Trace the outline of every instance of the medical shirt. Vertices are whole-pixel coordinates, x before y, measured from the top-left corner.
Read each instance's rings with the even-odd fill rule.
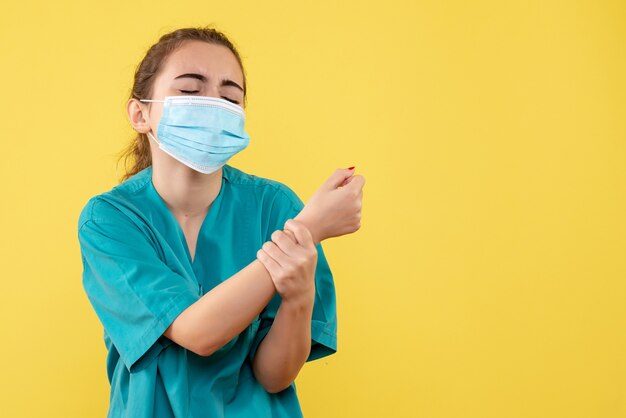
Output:
[[[246,173],[227,164],[222,167],[221,188],[200,228],[193,262],[181,227],[152,184],[152,166],[147,167],[110,190],[90,198],[79,215],[78,232],[83,268],[82,283],[88,298],[104,329],[104,341],[107,349],[106,368],[111,388],[108,417],[196,417],[283,417],[302,417],[294,383],[284,390],[274,394],[268,393],[252,374],[251,361],[260,343],[271,327],[280,303],[280,296],[276,292],[268,304],[246,329],[210,356],[200,356],[169,340],[163,333],[178,315],[216,285],[232,276],[256,259],[256,253],[276,229],[283,229],[287,219],[294,218],[305,205],[286,184]],[[335,353],[337,325],[334,280],[322,248],[317,244],[318,258],[315,275],[316,289],[311,326],[311,351],[307,362]]]

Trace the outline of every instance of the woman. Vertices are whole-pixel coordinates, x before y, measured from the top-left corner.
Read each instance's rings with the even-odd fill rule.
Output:
[[[127,108],[130,122],[138,134],[126,153],[135,163],[122,182],[110,190],[90,198],[79,216],[78,232],[83,264],[83,283],[87,296],[104,328],[108,378],[111,385],[109,417],[301,417],[294,381],[304,363],[336,352],[336,313],[334,281],[320,241],[359,230],[364,179],[351,169],[337,169],[314,194],[306,206],[287,185],[240,171],[225,162],[246,147],[250,139],[243,128],[246,82],[239,54],[224,34],[212,28],[186,28],[164,35],[148,52],[137,69]]]

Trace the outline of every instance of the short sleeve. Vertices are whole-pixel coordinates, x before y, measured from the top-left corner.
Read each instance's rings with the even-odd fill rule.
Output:
[[[311,351],[306,361],[312,361],[333,354],[337,351],[337,329],[336,296],[333,276],[322,246],[319,242],[316,247],[318,254],[315,276],[316,290],[311,325]],[[273,201],[268,218],[268,226],[264,232],[265,241],[271,240],[271,234],[278,229],[284,229],[284,225],[287,220],[295,218],[305,205],[302,201],[288,186],[281,184],[280,189]],[[260,344],[269,331],[272,325],[281,301],[280,295],[276,293],[259,316],[261,321],[250,351],[249,358],[253,358]]]
[[[82,283],[87,296],[106,332],[118,351],[122,360],[131,372],[142,368],[158,355],[160,351],[173,342],[162,335],[177,316],[200,298],[199,289],[193,279],[175,272],[159,258],[156,247],[149,236],[130,218],[107,202],[92,199],[84,208],[79,220],[78,234],[83,266]]]

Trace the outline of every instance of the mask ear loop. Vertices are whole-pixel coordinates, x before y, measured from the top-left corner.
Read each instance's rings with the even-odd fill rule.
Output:
[[[138,99],[142,102],[165,102],[165,100],[147,99]],[[157,140],[155,135],[151,135],[153,134],[150,132],[148,132],[148,134],[160,147],[160,142]]]
[[[154,143],[155,141],[160,147],[161,145],[162,144],[158,141],[157,140],[155,136],[151,134],[153,133],[152,132],[148,132],[148,134],[150,137],[150,138],[154,139]]]
[[[148,134],[160,147],[160,143],[156,138],[151,132],[148,132]]]

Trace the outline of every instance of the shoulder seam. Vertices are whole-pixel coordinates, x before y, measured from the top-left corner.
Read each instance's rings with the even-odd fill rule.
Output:
[[[279,187],[277,187],[280,192],[287,197],[292,205],[293,209],[297,211],[301,210],[300,206],[300,202],[294,201],[293,197],[289,195],[286,191]],[[294,192],[293,192],[294,194],[296,193]]]
[[[108,202],[99,195],[97,195],[90,199],[91,203],[89,203],[90,207],[89,208],[89,214],[87,218],[80,225],[78,229],[80,231],[84,225],[90,222],[97,224],[100,222],[106,223],[111,221],[101,217],[94,217],[94,207],[98,204],[103,204],[107,205],[114,210],[121,213],[121,214],[124,218],[128,218],[126,215],[120,212],[118,208]]]
[[[93,216],[93,207],[98,197],[94,196],[87,201],[86,205],[89,205],[88,210],[89,210],[87,218],[83,220],[83,222],[79,224],[78,229],[79,232],[88,221],[92,220]]]
[[[293,198],[285,189],[286,188],[290,190],[294,194],[297,196],[297,193],[291,189],[288,185],[279,181],[252,175],[248,175],[254,177],[260,181],[253,181],[249,179],[245,179],[243,182],[241,177],[236,181],[230,181],[232,185],[237,185],[255,188],[262,187],[269,187],[278,192],[282,193],[289,201],[295,209],[299,210],[301,203]],[[302,206],[304,206],[304,202],[302,202]]]

